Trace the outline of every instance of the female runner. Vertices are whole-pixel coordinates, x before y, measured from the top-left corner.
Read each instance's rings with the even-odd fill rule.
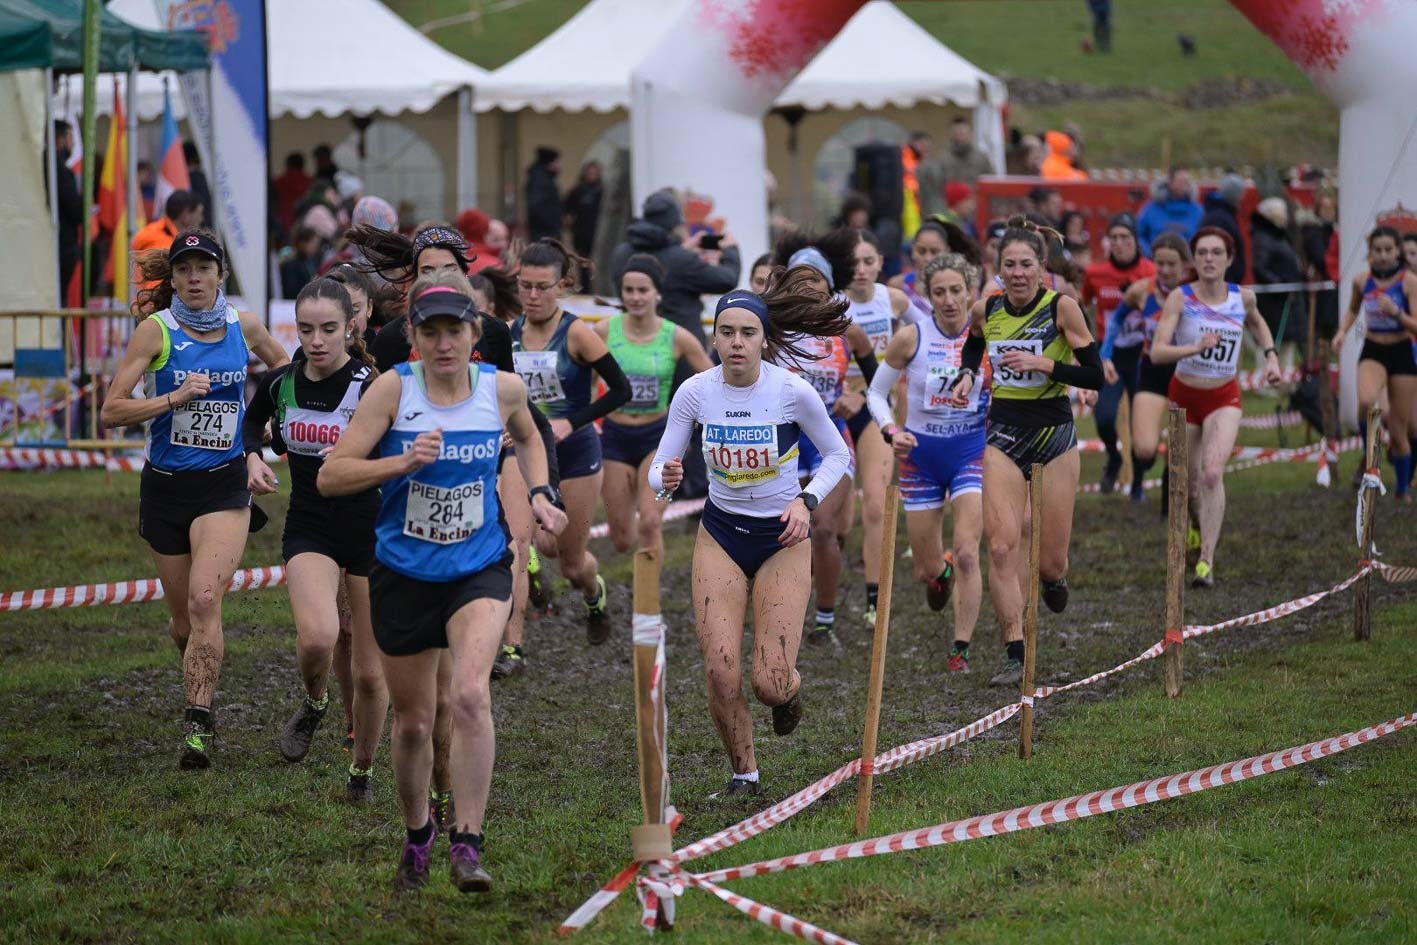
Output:
[[[871,340],[861,326],[852,321],[843,335],[832,337],[806,337],[791,340],[807,357],[784,356],[777,363],[807,380],[823,401],[840,435],[850,444],[846,416],[839,402],[844,393],[847,369],[854,359],[868,383],[877,368]],[[814,627],[807,639],[814,646],[832,642],[837,598],[844,559],[844,544],[852,523],[852,480],[848,475],[829,492],[814,516],[815,527],[811,536],[813,582],[816,590],[816,610]],[[825,297],[831,297],[837,290],[835,273],[851,272],[852,248],[858,240],[855,230],[835,230],[789,257],[787,271],[804,270],[803,276]],[[816,475],[823,454],[808,435],[800,440],[799,477],[804,483]]]
[[[1028,555],[1021,540],[1029,510],[1027,481],[1035,464],[1045,465],[1044,508],[1028,525],[1042,529],[1040,571],[1043,602],[1056,614],[1068,604],[1068,552],[1079,472],[1076,431],[1068,395],[1069,385],[1097,392],[1103,384],[1103,372],[1095,345],[1077,301],[1043,285],[1048,240],[1061,240],[1055,230],[1040,228],[1021,217],[1014,217],[1001,237],[997,264],[1005,292],[975,303],[952,406],[966,409],[986,348],[989,353],[992,381],[983,466],[984,526],[989,539],[991,600],[1006,644],[1007,658],[1003,669],[991,679],[991,685],[1014,685],[1022,678],[1024,647],[1022,637],[1023,592],[1016,578]]]
[[[562,309],[558,302],[565,287],[578,284],[575,271],[578,260],[555,239],[545,238],[530,245],[521,255],[517,280],[523,313],[512,327],[514,365],[525,383],[532,403],[548,415],[556,441],[556,453],[569,524],[558,536],[556,551],[563,575],[583,592],[587,616],[587,640],[593,644],[603,644],[610,634],[607,588],[587,544],[603,475],[601,441],[594,422],[630,401],[630,383],[603,341],[590,326]],[[609,390],[599,398],[592,400],[592,373],[599,375]]]
[[[397,874],[397,886],[406,890],[426,885],[436,825],[428,804],[440,655],[445,648],[451,653],[452,743],[450,765],[456,813],[451,833],[451,877],[461,891],[488,891],[492,881],[482,863],[482,826],[496,751],[488,679],[510,609],[511,583],[509,541],[494,488],[503,432],[511,434],[525,481],[535,483],[530,500],[539,522],[553,533],[564,527],[565,517],[554,505],[555,491],[548,483],[543,451],[520,378],[489,365],[469,364],[481,321],[470,297],[424,278],[412,285],[410,317],[420,361],[400,364],[374,381],[317,477],[323,495],[354,495],[383,485],[376,527],[376,562],[369,576],[373,625],[395,714],[392,741],[394,772],[407,835]]]
[[[963,409],[951,405],[950,389],[960,369],[979,272],[960,255],[949,253],[930,261],[920,275],[934,307],[934,317],[902,330],[892,338],[870,389],[870,407],[901,463],[900,483],[916,579],[926,585],[927,605],[938,612],[950,601],[956,571],[961,591],[954,595],[954,639],[947,666],[950,673],[968,672],[972,636],[978,616],[982,594],[979,546],[983,523],[981,492],[989,395],[988,370]],[[906,429],[897,429],[888,398],[903,370],[908,378]],[[944,549],[941,537],[946,501],[954,514],[951,552]]]
[[[760,294],[766,290],[767,282],[773,268],[772,254],[764,254],[755,260],[750,270],[750,277],[749,281],[750,289],[754,292]]]
[[[1359,430],[1366,443],[1368,410],[1387,390],[1389,410],[1386,426],[1389,434],[1389,457],[1396,473],[1396,500],[1411,503],[1412,457],[1410,430],[1417,399],[1417,369],[1412,335],[1417,333],[1417,275],[1405,267],[1397,232],[1389,226],[1378,226],[1368,236],[1369,273],[1353,282],[1349,308],[1331,345],[1338,352],[1360,311],[1364,317],[1366,333],[1358,364]]]
[[[266,423],[276,419],[271,448],[288,456],[292,485],[283,541],[283,556],[296,632],[297,663],[306,693],[276,742],[282,757],[291,762],[303,760],[328,707],[327,682],[340,631],[339,595],[344,589],[351,619],[352,704],[351,729],[356,735],[346,794],[353,803],[373,803],[372,768],[389,702],[370,622],[368,576],[374,554],[374,523],[380,502],[377,488],[344,498],[324,499],[315,486],[324,455],[346,430],[364,391],[373,382],[374,372],[356,328],[350,292],[334,277],[322,277],[306,285],[295,299],[296,325],[304,358],[266,375],[257,389],[242,425],[249,485],[254,495],[274,494],[278,478],[261,456]]]
[[[672,382],[679,359],[686,360],[695,374],[713,367],[698,337],[657,314],[665,272],[653,255],[636,254],[629,257],[619,275],[621,300],[626,312],[598,324],[595,330],[628,378],[633,392],[630,401],[603,420],[601,440],[605,464],[602,496],[611,539],[618,550],[651,549],[663,555],[662,521],[666,505],[655,498],[655,490],[648,488],[648,468],[665,429]]]
[[[702,424],[710,490],[697,535],[691,576],[698,638],[705,659],[709,709],[730,758],[732,777],[718,798],[758,794],[761,789],[748,703],[742,691],[741,644],[747,610],[751,602],[755,632],[751,679],[755,697],[772,708],[774,732],[790,734],[802,718],[801,679],[795,667],[810,587],[811,550],[805,544],[813,511],[849,470],[850,452],[812,386],[772,362],[775,356],[807,357],[790,339],[804,336],[833,337],[847,330],[846,304],[820,292],[816,275],[798,269],[788,273],[776,269],[765,296],[737,289],[722,297],[716,306],[713,338],[722,364],[683,383],[672,401],[669,421],[649,472],[650,487],[672,494],[684,478],[681,457],[695,423]],[[804,491],[798,484],[799,440],[810,435],[824,454],[821,467]]]
[[[1145,478],[1155,461],[1166,412],[1169,385],[1175,365],[1152,363],[1149,352],[1166,297],[1189,276],[1191,262],[1190,251],[1184,239],[1175,233],[1162,233],[1151,242],[1155,275],[1135,282],[1125,290],[1122,302],[1113,312],[1101,350],[1104,372],[1109,384],[1119,379],[1131,394],[1131,452],[1133,475],[1130,496],[1137,503],[1145,500]],[[1123,348],[1122,341],[1140,337],[1138,352],[1131,356],[1135,363],[1129,367],[1125,360],[1114,357],[1114,347]]]
[[[1167,297],[1151,348],[1151,360],[1157,364],[1177,363],[1168,393],[1170,401],[1186,410],[1190,503],[1200,531],[1200,552],[1191,586],[1209,587],[1214,585],[1214,556],[1225,514],[1224,468],[1230,457],[1239,427],[1242,405],[1237,373],[1244,331],[1247,326],[1264,351],[1266,382],[1275,385],[1281,376],[1272,336],[1257,308],[1253,291],[1225,282],[1224,275],[1235,253],[1231,235],[1216,227],[1202,227],[1190,241],[1198,279],[1173,291]]]
[[[136,325],[103,407],[100,419],[106,429],[151,421],[140,488],[139,532],[149,545],[163,586],[170,617],[170,633],[182,656],[186,710],[180,768],[209,768],[214,725],[213,703],[224,655],[221,602],[244,550],[253,515],[242,455],[241,424],[245,409],[244,392],[250,351],[273,369],[287,363],[286,354],[257,317],[230,306],[221,288],[227,274],[223,249],[210,231],[199,229],[180,232],[167,250],[150,250],[137,258],[143,279],[157,284],[138,293],[134,312],[153,312]],[[136,398],[131,394],[139,379],[145,380],[146,398]]]
[[[929,219],[922,224],[912,240],[910,248],[912,271],[891,277],[888,285],[904,292],[919,318],[931,318],[933,310],[929,300],[920,294],[917,279],[918,275],[930,261],[950,251],[949,234],[943,224]]]
[[[867,603],[864,618],[868,625],[874,626],[876,619],[885,494],[892,470],[891,447],[881,435],[881,429],[866,404],[867,383],[855,361],[848,366],[846,379],[847,389],[839,399],[835,411],[845,417],[856,454],[857,478],[861,488],[862,553]],[[866,332],[878,360],[882,357],[897,325],[914,312],[904,292],[877,282],[884,262],[877,237],[868,230],[859,230],[853,253],[852,277],[844,292],[851,304],[847,314]]]

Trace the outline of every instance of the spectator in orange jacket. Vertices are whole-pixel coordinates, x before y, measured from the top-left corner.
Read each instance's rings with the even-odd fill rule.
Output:
[[[201,201],[192,191],[176,190],[168,197],[164,209],[164,215],[141,228],[133,237],[132,248],[135,254],[149,249],[170,247],[179,232],[195,229],[204,224],[204,213]],[[133,280],[139,284],[139,289],[147,289],[157,285],[156,281],[142,281],[136,266]]]
[[[1044,140],[1048,153],[1041,166],[1041,176],[1050,180],[1082,180],[1088,177],[1087,173],[1073,165],[1077,152],[1077,143],[1072,136],[1062,131],[1051,130],[1045,133]]]

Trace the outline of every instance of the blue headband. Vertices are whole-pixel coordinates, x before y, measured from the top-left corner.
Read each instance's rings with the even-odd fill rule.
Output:
[[[833,270],[831,265],[820,251],[814,247],[809,246],[799,250],[790,257],[788,264],[788,268],[804,265],[814,269],[824,276],[830,289],[833,285]]]
[[[751,312],[757,316],[766,328],[770,320],[767,305],[760,296],[750,291],[742,289],[735,289],[721,297],[716,305],[714,318],[715,324],[722,313],[731,308],[743,309]]]

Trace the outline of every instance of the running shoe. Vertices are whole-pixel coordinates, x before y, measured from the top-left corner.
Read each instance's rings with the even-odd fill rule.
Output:
[[[931,580],[926,587],[926,596],[927,604],[931,610],[940,611],[946,607],[951,597],[953,580],[953,560],[952,553],[947,551],[945,555],[945,568],[937,578]]]
[[[969,649],[952,652],[949,657],[947,663],[947,669],[950,674],[966,674],[970,672],[969,655]]]
[[[206,769],[210,767],[209,748],[215,733],[212,729],[198,722],[187,721],[184,728],[183,749],[179,762],[180,768],[186,770]]]
[[[343,739],[341,745],[343,751],[347,753],[352,753],[355,741],[355,734],[352,728]]]
[[[1109,494],[1115,491],[1118,477],[1123,465],[1121,455],[1114,457],[1109,457],[1106,464],[1105,469],[1100,481],[1100,493]]]
[[[406,840],[403,849],[396,877],[396,889],[406,891],[419,889],[427,884],[429,876],[429,862],[432,849],[438,833],[438,826],[436,820],[431,820],[432,830],[429,838],[425,844],[415,844]]]
[[[1189,524],[1186,541],[1186,554],[1188,564],[1194,564],[1198,561],[1201,544],[1201,534],[1195,522]]]
[[[801,721],[803,710],[799,688],[798,692],[793,695],[787,702],[773,707],[771,711],[774,731],[778,736],[785,736],[791,734]]]
[[[869,627],[874,628],[877,621],[878,615],[877,606],[868,604],[863,614],[865,624]]]
[[[710,801],[727,801],[737,798],[758,796],[762,791],[762,786],[760,780],[751,780],[735,777],[731,778],[725,788],[708,796]]]
[[[305,757],[309,750],[314,735],[326,713],[327,708],[316,708],[307,697],[301,699],[300,705],[288,721],[277,741],[277,746],[283,758],[290,762],[299,762]]]
[[[808,643],[814,646],[822,646],[832,643],[836,640],[833,630],[833,625],[825,623],[817,623],[808,633],[806,639]]]
[[[1138,482],[1133,484],[1130,491],[1130,498],[1133,503],[1140,504],[1147,502],[1147,495],[1143,483]]]
[[[1204,561],[1198,561],[1195,567],[1194,577],[1191,583],[1192,588],[1209,588],[1214,586],[1215,582],[1213,566],[1209,563]]]
[[[455,823],[455,810],[451,791],[439,792],[430,789],[430,800],[429,807],[431,820],[444,830],[450,830]]]
[[[452,845],[450,852],[450,873],[453,884],[462,892],[474,892],[485,893],[492,889],[492,879],[482,865],[480,852],[471,843],[457,843]]]
[[[491,679],[503,679],[520,675],[525,669],[525,660],[521,647],[504,644],[494,661],[491,672]]]
[[[586,606],[587,619],[586,627],[587,641],[593,645],[602,645],[609,639],[611,628],[607,610],[608,602],[608,593],[606,585],[602,576],[597,575],[597,597],[593,602],[587,601]]]
[[[1002,686],[1017,685],[1022,681],[1024,668],[1022,660],[1010,658],[1006,660],[1001,671],[995,674],[989,681],[989,686]]]
[[[540,555],[533,544],[529,549],[527,565],[528,580],[528,599],[531,606],[539,610],[545,610],[549,607],[550,599],[542,579],[541,573],[542,569]]]
[[[1041,581],[1042,599],[1045,605],[1054,613],[1060,613],[1065,610],[1069,599],[1069,589],[1066,578],[1061,578],[1056,581]]]
[[[351,804],[363,806],[374,803],[374,796],[372,784],[372,772],[356,773],[351,765],[347,781],[347,799]]]

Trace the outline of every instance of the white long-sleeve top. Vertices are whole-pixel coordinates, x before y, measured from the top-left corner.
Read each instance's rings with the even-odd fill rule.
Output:
[[[818,472],[804,489],[822,501],[850,469],[851,453],[816,391],[805,381],[780,367],[763,361],[758,380],[750,387],[735,387],[725,382],[721,365],[692,377],[680,387],[671,404],[664,433],[648,474],[653,489],[663,489],[663,464],[681,457],[696,423],[703,425],[703,449],[709,473],[709,499],[725,512],[760,518],[778,518],[803,489],[799,485],[797,467],[800,437],[804,432],[823,455]]]

